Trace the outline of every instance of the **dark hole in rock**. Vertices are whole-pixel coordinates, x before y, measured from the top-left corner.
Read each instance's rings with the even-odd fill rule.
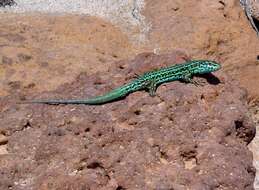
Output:
[[[83,131],[87,133],[88,132],[90,132],[90,128],[88,127]]]
[[[242,128],[243,126],[243,121],[237,121],[239,120],[235,121],[235,128],[238,129]]]
[[[258,20],[254,18],[253,19],[254,23],[257,30],[259,30],[259,20]]]
[[[102,168],[101,164],[97,162],[93,162],[87,165],[88,170],[89,169],[91,169]]]
[[[112,57],[117,58],[119,57],[115,54],[112,54]]]
[[[179,9],[179,7],[173,7],[172,10],[174,11],[178,11]]]
[[[24,130],[26,128],[32,127],[31,126],[31,125],[29,121],[28,120],[25,124],[26,125],[23,125]]]
[[[196,158],[197,152],[196,150],[185,150],[180,153],[181,157],[182,157],[187,160],[194,158]]]
[[[94,85],[102,85],[103,83],[103,81],[99,80],[98,80],[94,82]]]
[[[125,68],[122,64],[121,66],[120,64],[119,69],[124,69]]]
[[[48,136],[64,136],[66,134],[64,130],[62,129],[52,129],[52,130],[48,132]]]
[[[169,157],[165,151],[160,151],[161,155],[161,157],[167,160]]]
[[[246,168],[247,172],[250,173],[255,174],[256,173],[255,168],[251,167]]]
[[[135,110],[137,111],[134,111],[135,116],[136,115],[140,115],[141,111],[139,110]]]
[[[98,136],[101,137],[102,135],[101,131],[100,133],[99,131]]]
[[[124,187],[120,186],[119,186],[115,189],[118,190],[126,190]]]
[[[81,134],[79,133],[81,132],[77,131],[73,134],[77,136]]]
[[[225,2],[220,0],[219,3],[223,5],[224,6],[225,6]]]

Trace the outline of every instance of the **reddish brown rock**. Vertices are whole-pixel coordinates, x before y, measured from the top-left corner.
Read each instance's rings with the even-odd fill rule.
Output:
[[[121,100],[100,106],[70,105],[53,106],[49,105],[20,105],[15,102],[21,98],[32,99],[44,98],[49,99],[63,98],[61,99],[89,97],[101,94],[121,85],[133,78],[135,73],[140,74],[146,71],[164,66],[182,62],[189,58],[178,52],[160,56],[148,53],[140,54],[132,61],[119,61],[111,66],[109,72],[101,72],[89,75],[82,73],[71,83],[60,86],[57,90],[43,93],[33,97],[28,96],[22,87],[20,91],[9,96],[1,98],[0,104],[1,116],[0,114],[1,132],[9,140],[5,142],[8,148],[8,154],[0,155],[0,189],[7,189],[83,189],[161,189],[191,189],[195,190],[210,189],[248,190],[253,189],[255,170],[252,165],[252,153],[248,150],[247,145],[252,139],[255,133],[254,125],[249,116],[246,103],[246,92],[239,87],[238,83],[227,76],[221,70],[212,75],[207,75],[194,78],[205,82],[204,86],[196,86],[192,84],[187,84],[176,81],[162,85],[158,88],[156,97],[150,97],[147,92],[142,91],[133,93]]]
[[[259,99],[259,89],[250,81],[259,81],[259,69],[257,57],[259,50],[259,40],[246,17],[244,12],[238,0],[219,1],[203,0],[198,1],[188,0],[183,1],[177,0],[171,1],[145,0],[145,5],[141,13],[145,19],[141,21],[146,28],[136,24],[132,32],[132,26],[127,26],[127,20],[121,25],[114,25],[109,18],[104,19],[82,15],[60,15],[56,16],[40,14],[22,14],[2,13],[0,21],[0,82],[0,96],[11,94],[9,83],[19,81],[24,88],[34,82],[36,87],[26,89],[33,94],[47,90],[53,90],[62,84],[73,81],[80,72],[84,71],[90,74],[96,71],[104,71],[115,61],[129,58],[145,51],[154,51],[160,53],[170,52],[172,50],[179,49],[183,50],[193,58],[200,59],[212,59],[221,62],[224,70],[237,80],[248,90],[250,98]],[[146,39],[143,43],[129,40],[139,35]],[[42,63],[49,63],[46,67],[42,68]]]
[[[259,53],[259,39],[248,20],[238,0],[219,1],[203,0],[198,1],[188,0],[183,1],[179,0],[170,1],[168,0],[162,3],[158,0],[146,0],[146,6],[143,12],[147,19],[152,25],[149,35],[150,43],[152,48],[157,48],[161,53],[171,51],[171,49],[181,49],[186,51],[193,58],[202,58],[215,59],[223,64],[223,70],[239,81],[241,86],[247,89],[250,97],[259,99],[259,88],[250,81],[259,81],[259,67],[257,57]]]

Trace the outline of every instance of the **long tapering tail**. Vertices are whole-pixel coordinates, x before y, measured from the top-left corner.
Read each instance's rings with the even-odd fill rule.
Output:
[[[135,91],[137,90],[131,87],[135,85],[133,83],[129,83],[131,84],[128,84],[113,90],[110,92],[106,94],[101,96],[97,96],[93,98],[88,99],[76,100],[36,100],[22,101],[21,103],[25,104],[34,103],[38,103],[55,105],[60,104],[78,104],[95,105],[102,104],[110,102],[124,97],[134,90]]]

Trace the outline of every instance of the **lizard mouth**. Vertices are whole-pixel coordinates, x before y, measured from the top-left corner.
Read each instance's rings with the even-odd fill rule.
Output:
[[[216,71],[220,69],[221,69],[221,65],[220,64],[215,62],[211,62],[208,66],[207,64],[207,67],[211,72]]]
[[[220,69],[221,69],[221,65],[219,64],[211,66],[210,67],[211,72],[212,71],[216,71]]]

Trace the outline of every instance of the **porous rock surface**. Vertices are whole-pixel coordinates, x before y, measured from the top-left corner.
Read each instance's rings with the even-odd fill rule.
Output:
[[[0,7],[11,6],[15,4],[15,1],[13,0],[0,0]]]
[[[135,74],[140,74],[146,71],[185,61],[189,58],[178,52],[158,56],[151,53],[142,53],[132,60],[115,62],[110,68],[108,72],[100,72],[92,74],[81,73],[74,82],[60,86],[56,91],[45,92],[33,97],[29,97],[21,92],[4,97],[0,99],[0,118],[2,139],[1,144],[6,144],[8,153],[0,155],[0,189],[31,189],[35,190],[56,189],[98,189],[113,190],[130,189],[183,190],[187,189],[198,190],[204,189],[233,190],[247,190],[253,189],[255,170],[252,164],[252,154],[246,146],[252,139],[255,133],[254,125],[249,116],[246,103],[246,91],[239,87],[238,83],[220,71],[213,74],[193,78],[204,83],[204,86],[197,86],[176,81],[158,86],[156,97],[151,97],[144,91],[132,93],[124,99],[107,104],[97,106],[75,105],[61,105],[57,106],[36,104],[30,105],[23,105],[15,103],[20,99],[61,99],[89,97],[102,94],[131,80]]]

